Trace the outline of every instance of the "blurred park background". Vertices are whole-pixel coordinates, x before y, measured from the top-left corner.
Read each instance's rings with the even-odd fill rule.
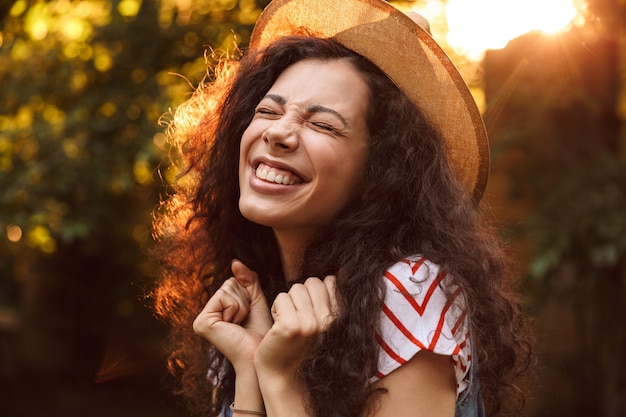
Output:
[[[151,213],[175,174],[168,164],[164,132],[168,116],[206,75],[205,51],[245,48],[252,26],[267,0],[0,0],[0,417],[46,416],[169,417],[187,415],[171,391],[162,346],[167,329],[152,316],[146,295],[156,275],[145,254],[151,244]],[[518,278],[525,308],[532,317],[540,351],[536,380],[530,386],[526,416],[626,416],[626,65],[626,0],[499,0],[424,0],[394,3],[403,8],[414,8],[430,18],[434,35],[464,74],[483,112],[491,140],[492,172],[484,203],[495,218],[518,263]],[[541,16],[545,26],[528,26]]]

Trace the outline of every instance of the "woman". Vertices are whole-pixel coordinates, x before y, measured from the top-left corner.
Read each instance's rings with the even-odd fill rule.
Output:
[[[506,262],[491,231],[480,225],[476,208],[486,182],[487,154],[484,128],[472,99],[455,69],[431,38],[407,17],[382,1],[274,0],[258,20],[248,53],[237,62],[223,62],[212,82],[204,86],[177,112],[169,133],[177,142],[185,173],[155,223],[159,239],[158,254],[165,276],[157,292],[157,311],[174,323],[170,368],[181,380],[181,390],[198,414],[293,416],[470,416],[483,414],[480,385],[489,405],[496,408],[530,355],[530,344],[517,303],[505,290]]]

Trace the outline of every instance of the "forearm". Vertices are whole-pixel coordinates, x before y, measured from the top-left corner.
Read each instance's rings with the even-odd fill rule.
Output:
[[[313,417],[308,411],[309,393],[308,388],[295,375],[314,340],[328,328],[333,318],[332,312],[337,311],[336,300],[334,296],[334,277],[329,276],[323,281],[317,278],[309,278],[302,284],[294,284],[287,293],[277,294],[271,309],[274,324],[265,335],[254,355],[254,365],[266,412],[268,417]]]

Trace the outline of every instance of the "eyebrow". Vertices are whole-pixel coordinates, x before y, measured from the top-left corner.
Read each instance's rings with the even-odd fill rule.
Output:
[[[333,109],[324,106],[318,105],[312,105],[306,108],[307,112],[312,114],[317,113],[329,113],[337,117],[341,121],[345,128],[349,128],[349,124],[347,121],[340,113]],[[286,105],[286,99],[278,94],[267,94],[263,99],[269,99],[275,102],[280,105]]]

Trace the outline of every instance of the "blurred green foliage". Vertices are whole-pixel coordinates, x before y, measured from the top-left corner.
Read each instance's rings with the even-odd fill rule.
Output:
[[[122,222],[132,222],[123,227],[135,240],[144,241],[148,236],[145,219],[129,219],[111,210],[107,203],[110,199],[133,198],[154,188],[155,171],[162,158],[163,136],[157,122],[162,114],[185,99],[191,90],[188,82],[172,74],[184,74],[196,84],[204,73],[203,51],[207,45],[230,50],[247,35],[260,10],[255,1],[206,1],[197,3],[174,1],[107,0],[31,2],[20,0],[14,3],[4,18],[1,36],[0,73],[1,94],[0,107],[0,220],[2,252],[20,250],[19,246],[26,246],[48,254],[54,253],[58,246],[89,237],[97,228]],[[16,245],[8,240],[24,242]]]
[[[13,0],[0,6],[0,364],[0,415],[167,415],[171,408],[158,409],[165,401],[161,394],[165,364],[161,349],[164,331],[151,317],[144,295],[154,276],[145,254],[151,243],[151,213],[164,190],[164,186],[175,174],[168,166],[164,132],[169,112],[186,99],[206,74],[206,49],[232,51],[246,43],[253,24],[267,1],[238,0]],[[131,397],[122,393],[134,384],[141,385]],[[40,393],[38,402],[29,401],[31,389]],[[106,398],[127,398],[119,404]]]

